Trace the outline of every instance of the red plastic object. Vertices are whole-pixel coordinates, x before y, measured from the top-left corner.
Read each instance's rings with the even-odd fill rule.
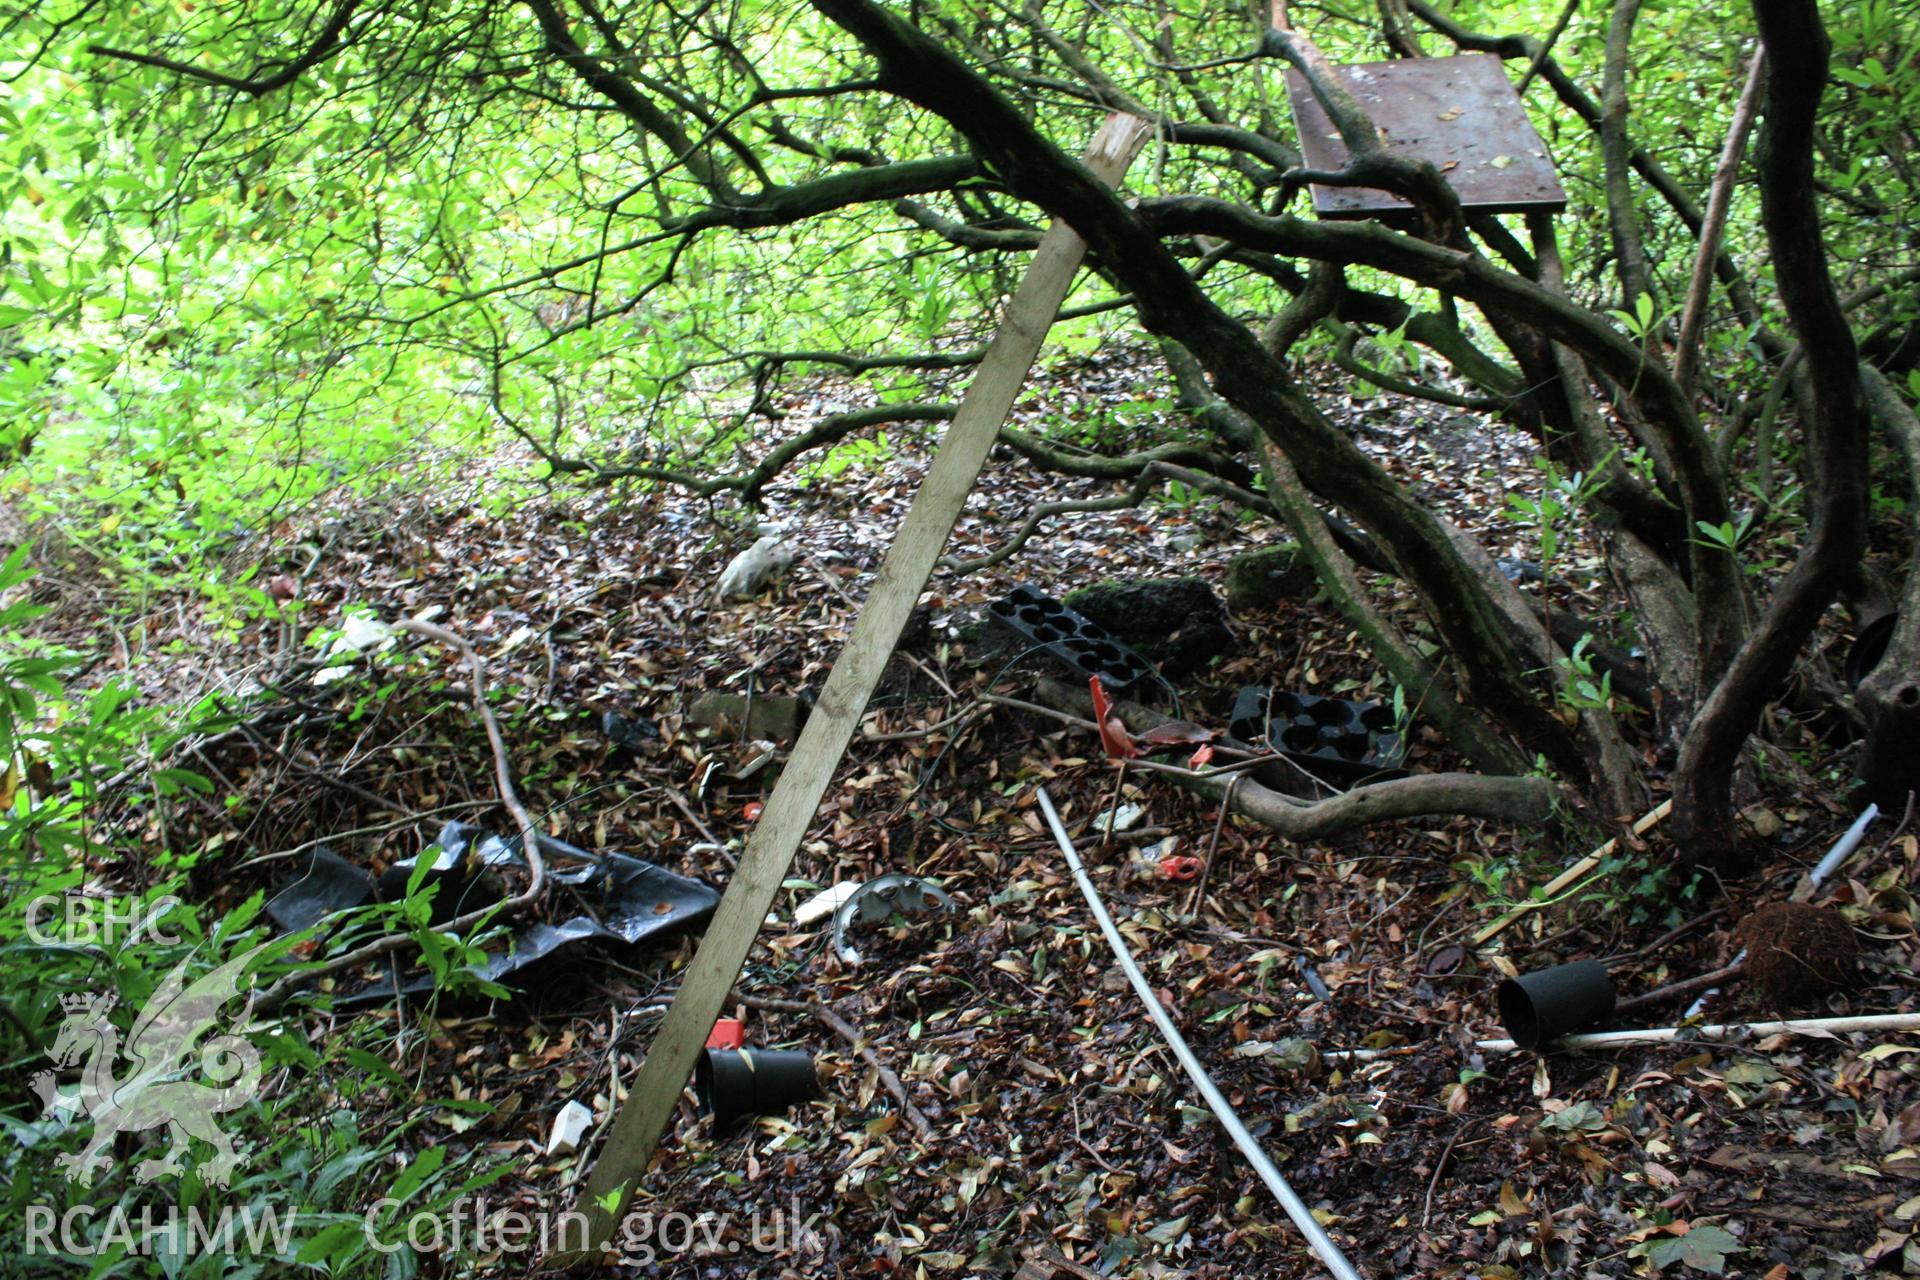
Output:
[[[716,1022],[706,1041],[705,1047],[714,1049],[733,1050],[742,1049],[744,1042],[744,1025],[739,1019],[729,1018],[720,1018]]]
[[[1126,760],[1138,755],[1123,723],[1113,712],[1111,704],[1099,676],[1090,677],[1090,692],[1096,724],[1103,747],[1110,758],[1116,760]]]
[[[751,801],[743,806],[743,816],[747,822],[758,822],[764,810],[764,804],[759,801]]]
[[[1186,855],[1173,855],[1161,860],[1160,865],[1164,875],[1170,879],[1180,881],[1191,881],[1197,878],[1203,868],[1203,862],[1197,857]]]

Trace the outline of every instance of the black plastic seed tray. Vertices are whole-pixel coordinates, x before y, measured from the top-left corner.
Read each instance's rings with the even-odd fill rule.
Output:
[[[1266,744],[1324,778],[1347,781],[1402,767],[1408,750],[1404,736],[1396,731],[1394,711],[1379,702],[1353,701],[1254,687],[1240,689],[1229,728],[1230,736],[1251,744]]]
[[[991,618],[1034,643],[1044,645],[1050,653],[1083,676],[1099,676],[1107,688],[1118,692],[1152,676],[1153,668],[1137,654],[1115,639],[1109,632],[1053,598],[1024,584],[987,607]]]

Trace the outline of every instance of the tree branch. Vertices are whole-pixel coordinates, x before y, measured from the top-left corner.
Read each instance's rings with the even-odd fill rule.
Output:
[[[1865,550],[1868,483],[1866,412],[1853,334],[1829,272],[1813,180],[1814,118],[1827,78],[1830,45],[1814,0],[1755,0],[1754,7],[1770,62],[1759,157],[1762,214],[1781,300],[1800,339],[1813,393],[1813,416],[1805,424],[1809,531],[1800,557],[1775,591],[1765,613],[1701,708],[1681,748],[1674,780],[1676,839],[1686,857],[1716,861],[1733,860],[1730,783],[1741,745],[1752,732],[1771,692],[1779,685],[1838,587]]]
[[[1706,305],[1730,208],[1732,191],[1744,151],[1764,77],[1765,50],[1757,47],[1750,64],[1747,80],[1736,108],[1712,181],[1707,208],[1683,310],[1674,363],[1674,377],[1684,392],[1692,390],[1700,359],[1698,349],[1704,324]]]
[[[1318,802],[1303,802],[1276,792],[1239,773],[1210,774],[1168,766],[1154,771],[1271,829],[1285,839],[1296,841],[1324,839],[1373,824],[1430,816],[1466,816],[1537,828],[1550,819],[1561,796],[1557,785],[1543,777],[1505,777],[1458,773],[1423,774],[1363,785]],[[1091,697],[1086,689],[1043,676],[1035,688],[1045,702],[1072,713],[1091,732]],[[1113,708],[1131,732],[1143,733],[1169,718],[1138,704],[1122,701]]]
[[[259,98],[285,87],[343,47],[345,31],[359,5],[359,0],[342,0],[312,44],[302,53],[289,62],[269,61],[257,68],[251,76],[237,77],[161,56],[96,44],[87,45],[87,51],[93,55],[125,61],[166,71]],[[268,75],[268,68],[280,68]]]

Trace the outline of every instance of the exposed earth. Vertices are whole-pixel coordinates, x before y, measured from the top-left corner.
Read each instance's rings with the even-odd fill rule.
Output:
[[[1478,954],[1469,935],[1606,835],[1582,820],[1530,831],[1465,820],[1383,827],[1323,844],[1292,844],[1142,771],[1117,779],[1095,736],[1037,711],[976,704],[983,691],[1025,701],[1053,659],[994,647],[975,625],[984,605],[1022,582],[1057,596],[1098,581],[1198,577],[1221,597],[1232,556],[1281,539],[1275,528],[1163,493],[1144,508],[1054,521],[1014,559],[963,578],[937,573],[919,630],[896,658],[736,990],[749,1044],[810,1049],[824,1081],[822,1100],[718,1134],[688,1100],[635,1205],[639,1214],[711,1215],[719,1235],[695,1258],[639,1242],[615,1274],[1006,1276],[1027,1262],[1032,1275],[1306,1277],[1324,1271],[1198,1099],[1114,964],[1033,805],[1036,784],[1049,787],[1161,999],[1263,1145],[1351,1258],[1373,1277],[1920,1275],[1920,1042],[1911,1035],[1789,1036],[1537,1054],[1483,1052],[1499,976],[1581,957],[1607,960],[1622,998],[1726,966],[1745,941],[1736,922],[1780,900],[1849,823],[1838,789],[1754,795],[1749,811],[1773,852],[1749,879],[1681,883],[1660,828]],[[387,620],[429,611],[485,657],[521,794],[553,835],[589,849],[620,849],[720,887],[774,771],[753,738],[689,718],[692,700],[715,689],[767,700],[820,687],[923,468],[929,434],[813,482],[775,485],[767,515],[802,556],[758,598],[718,604],[709,591],[723,564],[758,535],[751,519],[670,494],[531,489],[509,504],[481,471],[459,492],[295,516],[233,549],[305,604],[296,626],[221,626],[188,601],[157,600],[118,647],[117,663],[159,697],[248,697],[249,723],[193,753],[225,799],[120,817],[199,859],[195,888],[216,909],[281,884],[295,852],[318,840],[376,873],[421,850],[449,816],[509,829],[454,655],[410,640],[324,684],[305,636],[363,605]],[[491,1114],[437,1113],[415,1137],[509,1162],[488,1203],[550,1214],[571,1205],[595,1147],[549,1159],[545,1139],[563,1103],[586,1103],[601,1135],[694,945],[684,938],[660,948],[559,956],[514,1000],[451,998],[406,1012],[423,1033],[393,1040],[392,1116],[441,1097],[491,1102]],[[1821,895],[1859,959],[1785,1007],[1735,978],[1704,1005],[1704,1022],[1918,1010],[1914,825],[1893,813]],[[1221,730],[1243,684],[1392,702],[1392,685],[1309,588],[1265,609],[1224,612],[1220,656],[1175,679],[1185,718]],[[1356,436],[1398,472],[1413,472],[1501,558],[1533,555],[1503,496],[1538,482],[1527,439],[1458,412],[1425,419],[1384,398],[1344,399]],[[793,910],[820,889],[892,871],[937,878],[958,909],[865,935],[857,968],[836,958],[826,926],[794,927]],[[1083,419],[1103,446],[1125,443],[1125,419],[1103,411],[1163,393],[1136,351],[1057,361],[1023,398],[1015,420]],[[1040,477],[1009,456],[992,462],[957,536],[966,555],[998,546],[1036,501],[1113,492],[1099,482]],[[92,626],[100,584],[80,565],[41,580],[57,627]],[[837,1013],[896,1077],[931,1130],[924,1140],[871,1065],[819,1018],[778,1006],[813,1000]],[[1576,536],[1529,589],[1575,604],[1600,589]],[[536,1266],[524,1253],[491,1250],[426,1264],[437,1275],[522,1274]],[[795,395],[783,431],[845,404],[825,381]],[[1415,712],[1410,769],[1458,765]],[[1696,993],[1616,1016],[1614,1026],[1672,1026]],[[1160,868],[1175,854],[1210,860],[1203,901]],[[1108,843],[1094,820],[1117,798],[1143,812]],[[602,732],[610,711],[635,728],[622,746]],[[1397,1050],[1364,1062],[1331,1056],[1345,1049]]]

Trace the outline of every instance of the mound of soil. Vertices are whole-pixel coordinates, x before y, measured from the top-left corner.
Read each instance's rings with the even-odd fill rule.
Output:
[[[1853,932],[1842,917],[1834,911],[1802,903],[1780,902],[1765,904],[1740,923],[1738,933],[1747,950],[1746,975],[1755,986],[1771,1000],[1785,1007],[1804,1004],[1852,980],[1856,971],[1858,948]]]

